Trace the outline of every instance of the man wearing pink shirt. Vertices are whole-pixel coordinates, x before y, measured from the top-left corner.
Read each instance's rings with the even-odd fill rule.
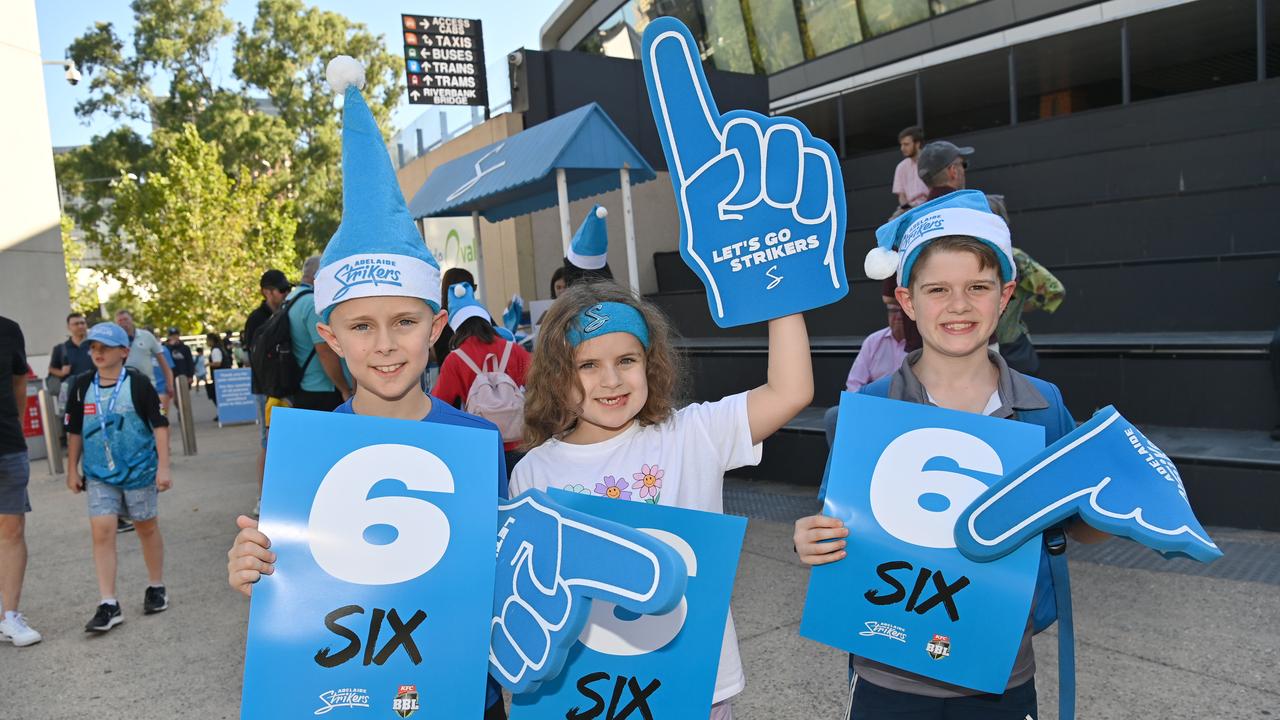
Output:
[[[924,132],[919,126],[912,126],[902,130],[898,136],[901,153],[905,157],[896,167],[893,181],[892,192],[896,194],[899,205],[895,215],[921,204],[928,199],[929,189],[918,173],[917,159],[924,142]]]
[[[864,340],[846,379],[846,392],[856,392],[863,386],[892,373],[900,367],[907,354],[906,339],[906,317],[893,295],[883,295],[882,299],[888,315],[888,326],[867,336]],[[824,426],[829,447],[833,442],[838,411],[838,405],[828,409],[824,415]]]

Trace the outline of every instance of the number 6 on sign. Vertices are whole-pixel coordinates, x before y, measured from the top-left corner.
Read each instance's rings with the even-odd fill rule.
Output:
[[[374,485],[389,478],[402,481],[408,490],[450,493],[454,492],[454,480],[449,468],[435,455],[418,447],[384,444],[360,448],[339,460],[325,476],[316,492],[308,523],[311,551],[318,565],[335,578],[362,585],[387,585],[405,582],[427,573],[439,562],[448,547],[450,528],[448,518],[437,506],[425,500],[404,496],[368,498]],[[378,525],[389,526],[397,532],[395,538],[387,544],[372,544],[367,538],[369,529]]]
[[[661,615],[638,615],[626,612],[626,618],[620,615],[618,605],[602,601],[594,602],[579,641],[592,650],[614,656],[631,656],[647,654],[663,648],[680,633],[688,613],[688,604],[686,596],[674,610]],[[655,537],[674,548],[684,561],[689,579],[697,577],[697,558],[692,547],[680,537],[667,531],[650,528],[638,528],[643,532]]]

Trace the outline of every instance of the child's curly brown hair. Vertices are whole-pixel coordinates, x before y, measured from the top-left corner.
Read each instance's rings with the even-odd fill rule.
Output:
[[[630,305],[640,312],[649,330],[649,346],[645,353],[645,368],[648,387],[648,400],[635,418],[642,426],[660,423],[670,417],[680,396],[683,360],[673,344],[675,334],[667,318],[658,308],[612,281],[577,283],[564,291],[548,310],[542,321],[526,384],[524,413],[525,429],[525,449],[533,449],[550,439],[560,437],[575,427],[580,417],[581,407],[573,402],[574,394],[568,389],[577,387],[576,397],[582,397],[585,391],[578,377],[574,346],[567,339],[568,332],[584,311],[597,303],[614,302]]]

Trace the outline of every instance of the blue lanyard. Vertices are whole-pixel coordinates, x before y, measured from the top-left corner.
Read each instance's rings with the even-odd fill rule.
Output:
[[[100,373],[95,373],[93,381],[99,424],[106,450],[106,455],[110,468],[114,469],[114,460],[111,452],[109,435],[107,427],[106,415],[112,414],[121,388],[126,378],[126,370],[122,368],[120,376],[118,377],[109,401],[104,407],[102,400],[102,394],[100,382]]]

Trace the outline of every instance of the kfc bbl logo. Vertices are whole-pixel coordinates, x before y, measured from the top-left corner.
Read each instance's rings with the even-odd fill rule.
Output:
[[[419,708],[419,696],[415,685],[400,685],[393,703],[393,710],[400,718],[407,718],[414,714]]]
[[[935,634],[930,642],[926,644],[926,651],[934,660],[940,660],[949,656],[951,644],[948,636]]]

